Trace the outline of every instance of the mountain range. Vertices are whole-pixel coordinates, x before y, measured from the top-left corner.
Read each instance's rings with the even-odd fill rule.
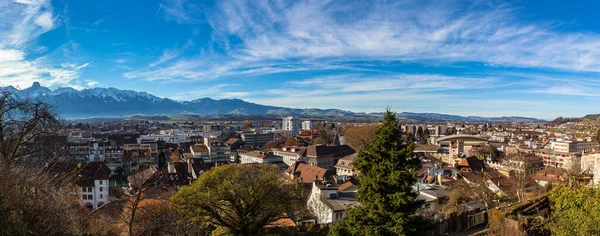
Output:
[[[31,87],[20,90],[10,86],[0,88],[5,90],[9,90],[20,96],[39,100],[56,105],[59,114],[64,118],[115,117],[123,117],[135,115],[260,115],[281,116],[294,115],[302,117],[315,117],[326,118],[331,117],[342,118],[356,118],[377,119],[382,117],[383,113],[361,113],[335,109],[318,109],[314,108],[306,109],[289,108],[263,105],[248,102],[238,99],[223,99],[217,100],[209,98],[202,98],[190,101],[178,101],[166,98],[161,98],[147,93],[128,90],[121,90],[114,88],[96,88],[77,90],[69,87],[52,90],[35,82]],[[495,123],[510,122],[542,122],[543,120],[524,117],[487,117],[471,116],[467,117],[434,113],[417,113],[404,112],[396,114],[402,121],[411,121],[444,122],[448,121],[469,122],[491,122]]]

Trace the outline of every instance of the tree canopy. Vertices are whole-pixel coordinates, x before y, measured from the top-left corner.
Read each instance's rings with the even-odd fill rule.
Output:
[[[417,235],[426,233],[429,222],[414,214],[423,203],[417,200],[417,194],[412,190],[412,186],[416,181],[416,169],[420,162],[418,158],[414,158],[412,152],[415,144],[403,142],[403,134],[394,113],[387,110],[382,124],[376,131],[372,142],[365,144],[365,149],[358,152],[358,160],[355,167],[361,173],[357,199],[361,205],[347,211],[346,220],[336,223],[330,232],[333,235]]]
[[[565,186],[555,188],[550,196],[552,210],[550,220],[546,226],[553,235],[600,235],[600,207],[600,189],[584,187],[577,187],[572,189]]]
[[[205,173],[191,186],[182,187],[172,198],[173,206],[183,214],[188,216],[195,222],[209,222],[213,225],[228,228],[232,234],[251,235],[260,233],[264,226],[285,216],[285,212],[291,212],[303,206],[300,184],[293,182],[287,182],[281,177],[277,167],[269,164],[241,164],[239,165],[226,165],[215,168]]]

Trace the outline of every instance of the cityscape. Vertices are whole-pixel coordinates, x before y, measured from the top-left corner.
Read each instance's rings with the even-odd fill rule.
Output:
[[[0,235],[474,235],[600,235],[600,111],[593,105],[600,102],[598,79],[600,64],[599,4],[594,2],[488,1],[242,1],[201,1],[183,0],[129,1],[0,0],[0,225]]]

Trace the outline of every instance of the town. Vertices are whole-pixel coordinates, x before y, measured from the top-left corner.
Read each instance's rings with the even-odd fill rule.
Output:
[[[51,157],[52,162],[46,162],[47,169],[53,173],[76,172],[77,178],[69,178],[72,189],[70,194],[76,196],[81,206],[87,208],[95,229],[117,234],[128,231],[158,230],[164,226],[143,223],[141,219],[132,219],[132,208],[138,211],[138,218],[151,219],[165,213],[164,207],[169,205],[174,195],[184,186],[189,186],[212,170],[226,166],[257,165],[274,166],[281,181],[298,183],[302,189],[300,196],[303,206],[292,211],[280,212],[282,217],[263,226],[264,232],[280,232],[276,230],[304,230],[308,232],[325,232],[337,222],[345,219],[348,210],[362,204],[357,199],[361,182],[361,172],[354,166],[382,124],[378,122],[361,123],[289,116],[280,119],[213,121],[181,121],[177,122],[140,120],[79,122],[64,121],[62,128],[37,136],[35,140],[45,152],[31,153],[23,156],[24,163]],[[411,188],[421,203],[416,214],[434,222],[433,234],[481,233],[492,232],[506,234],[530,233],[538,217],[549,218],[550,212],[549,193],[553,187],[577,183],[583,186],[598,186],[600,180],[599,123],[591,122],[562,121],[556,122],[469,123],[465,122],[425,123],[401,122],[397,128],[403,132],[403,142],[413,147],[411,156],[419,160],[418,167],[413,170],[417,177]]]
[[[577,236],[600,235],[600,111],[593,105],[600,103],[600,1],[452,1],[231,0],[114,0],[92,1],[68,0],[0,0],[0,236],[175,235],[222,236],[226,235],[431,236],[551,236]]]

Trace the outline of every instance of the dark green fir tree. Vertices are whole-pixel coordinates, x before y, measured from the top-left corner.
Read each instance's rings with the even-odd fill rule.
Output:
[[[417,181],[416,172],[420,162],[418,158],[414,158],[412,154],[414,146],[410,138],[405,140],[395,114],[388,109],[383,120],[383,124],[378,129],[372,142],[364,144],[364,150],[359,152],[356,168],[360,173],[360,183],[358,187],[358,200],[360,205],[347,211],[347,217],[342,221],[336,223],[329,232],[330,235],[430,235],[431,222],[414,214],[423,203],[417,199],[418,194],[412,190],[412,185]]]

